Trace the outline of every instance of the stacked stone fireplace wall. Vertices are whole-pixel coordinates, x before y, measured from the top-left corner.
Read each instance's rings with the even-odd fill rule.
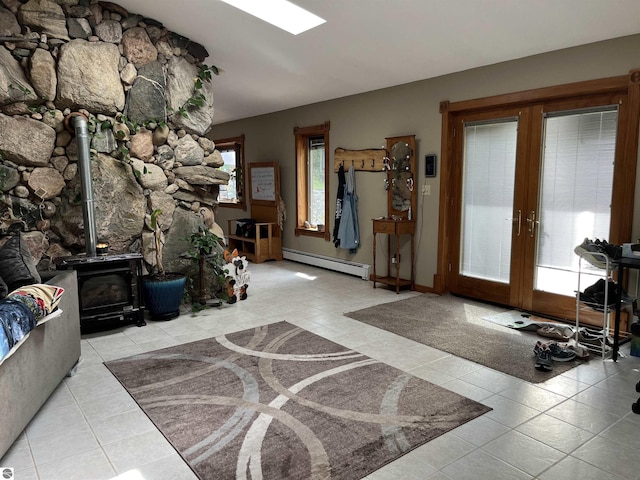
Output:
[[[220,169],[224,160],[206,135],[212,129],[215,74],[210,82],[202,73],[208,53],[204,47],[179,34],[167,30],[160,22],[129,12],[115,3],[90,0],[0,0],[0,233],[22,232],[41,268],[48,268],[59,258],[84,251],[84,237],[76,140],[65,127],[65,118],[72,112],[80,112],[89,119],[91,163],[98,240],[109,241],[111,253],[142,252],[146,263],[153,264],[153,234],[148,226],[150,213],[161,208],[160,224],[165,234],[164,264],[168,269],[179,270],[188,263],[179,256],[188,248],[188,235],[204,223],[219,230],[213,221],[220,185],[228,183],[229,175]],[[201,89],[194,81],[201,76]]]

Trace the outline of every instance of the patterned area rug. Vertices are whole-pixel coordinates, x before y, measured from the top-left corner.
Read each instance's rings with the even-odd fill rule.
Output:
[[[496,322],[506,309],[458,297],[448,294],[440,296],[432,294],[424,294],[407,299],[375,306],[344,314],[346,316],[438,349],[533,383],[543,382],[580,364],[580,360],[565,362],[554,362],[553,371],[544,373],[535,369],[535,359],[533,348],[537,341],[549,341],[535,333],[506,327]],[[508,313],[509,318],[513,319],[513,313]],[[486,321],[490,316],[493,321]]]
[[[422,444],[492,409],[348,349],[286,322],[279,323],[173,347],[105,363],[158,428],[202,480],[239,479],[360,479]]]

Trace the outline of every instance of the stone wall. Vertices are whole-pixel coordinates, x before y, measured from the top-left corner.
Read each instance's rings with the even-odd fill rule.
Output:
[[[216,71],[202,63],[208,54],[204,47],[163,27],[159,22],[129,12],[115,3],[91,0],[0,0],[0,233],[23,231],[41,269],[49,267],[56,258],[85,251],[76,140],[64,121],[71,112],[80,112],[88,118],[91,141],[91,161],[98,239],[109,241],[112,253],[142,252],[149,263],[153,263],[149,213],[158,208],[164,211],[159,220],[166,237],[164,256],[167,269],[180,269],[179,255],[188,248],[188,236],[207,220],[208,227],[221,231],[212,221],[217,204],[219,185],[228,182],[228,175],[217,168],[223,164],[222,157],[205,134],[211,129],[214,110],[211,77]]]

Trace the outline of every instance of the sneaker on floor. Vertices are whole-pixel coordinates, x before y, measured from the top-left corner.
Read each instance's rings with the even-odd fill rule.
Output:
[[[550,351],[551,359],[555,361],[564,362],[570,361],[576,359],[576,352],[568,348],[561,346],[557,342],[552,342],[547,345],[548,350]]]
[[[552,371],[553,367],[550,350],[546,348],[541,348],[536,355],[535,369],[545,372]]]

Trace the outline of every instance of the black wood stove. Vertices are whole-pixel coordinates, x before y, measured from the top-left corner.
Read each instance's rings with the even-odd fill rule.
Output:
[[[144,319],[144,305],[142,287],[142,255],[138,253],[90,256],[80,255],[61,258],[58,264],[58,268],[65,269],[72,269],[77,271],[81,329],[82,333],[86,333],[114,328],[121,325],[135,323],[139,326],[147,325]]]

